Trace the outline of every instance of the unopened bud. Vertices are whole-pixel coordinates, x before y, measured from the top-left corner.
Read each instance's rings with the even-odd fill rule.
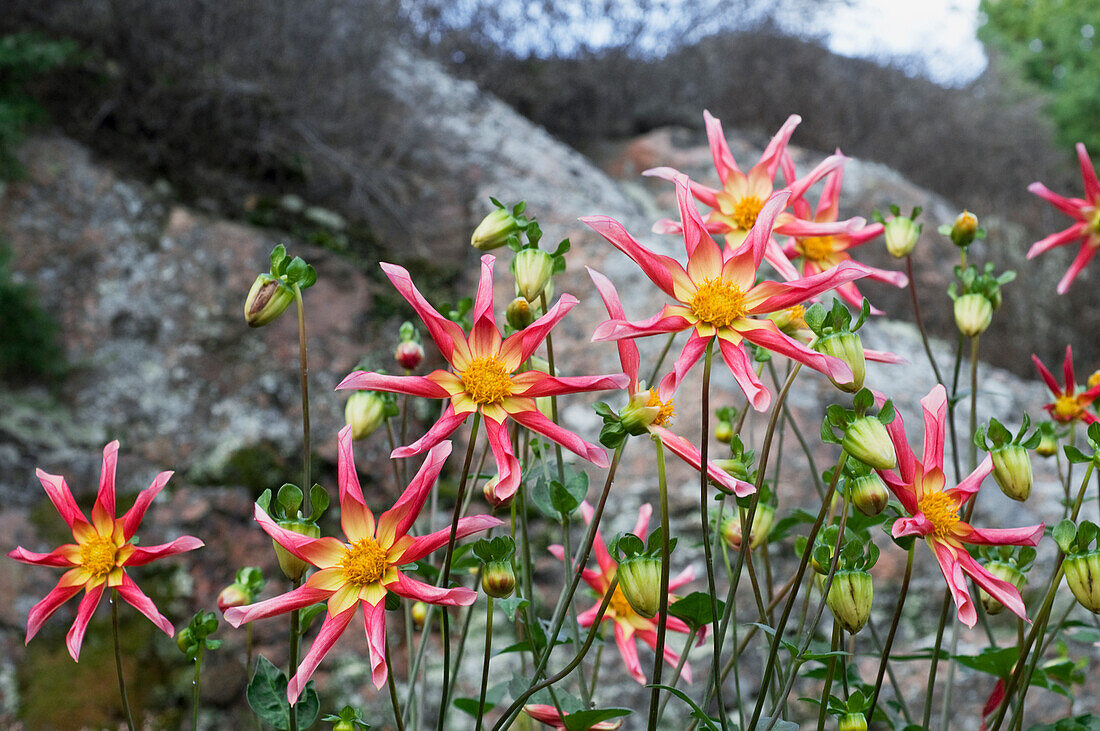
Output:
[[[498,474],[489,479],[483,486],[483,494],[486,501],[495,508],[499,508],[507,506],[515,495],[504,496],[498,493],[498,488],[500,480],[500,475]]]
[[[385,415],[385,402],[382,396],[372,391],[355,391],[349,398],[345,407],[345,420],[347,425],[351,427],[353,440],[360,440],[370,435],[383,423]]]
[[[866,368],[864,351],[861,340],[858,334],[846,331],[829,334],[823,337],[814,345],[814,349],[824,354],[838,358],[848,366],[852,374],[852,380],[842,383],[830,378],[836,387],[848,393],[854,393],[860,390],[863,386]]]
[[[514,590],[516,582],[516,578],[511,560],[489,561],[484,567],[482,573],[482,587],[486,594],[495,598],[502,598],[510,596]]]
[[[848,485],[852,502],[859,511],[865,515],[870,516],[879,515],[888,503],[890,495],[882,479],[875,473],[870,473],[849,481]]]
[[[991,454],[993,465],[993,476],[1004,494],[1013,500],[1026,501],[1030,495],[1033,482],[1032,466],[1026,449],[1018,444],[1010,444],[1004,447],[994,450]]]
[[[627,405],[621,411],[619,415],[620,421],[623,427],[629,434],[637,436],[645,433],[649,427],[656,422],[661,410],[659,399],[654,403],[650,391],[643,389],[631,395]]]
[[[267,274],[260,274],[254,282],[246,299],[244,307],[245,320],[250,327],[261,327],[271,322],[281,315],[294,300],[293,290],[281,281]]]
[[[483,251],[493,250],[507,244],[510,236],[517,233],[520,229],[516,220],[506,209],[498,208],[492,211],[481,221],[472,234],[471,241],[472,246]]]
[[[281,568],[285,576],[292,581],[299,581],[310,565],[292,554],[274,540],[272,542]],[[282,520],[277,523],[283,528],[311,538],[318,538],[320,534],[320,528],[314,522],[295,520]]]
[[[991,322],[993,313],[993,305],[983,294],[975,293],[960,295],[954,302],[954,315],[958,330],[966,337],[973,337],[982,333],[988,328]]]
[[[217,605],[220,611],[224,613],[227,608],[242,606],[252,603],[253,598],[246,588],[237,583],[233,583],[225,587],[219,594],[217,598]]]
[[[950,232],[950,238],[957,247],[963,248],[969,246],[974,240],[978,231],[978,219],[974,214],[965,210],[956,217]]]
[[[506,308],[506,319],[509,325],[516,330],[522,330],[529,326],[534,320],[534,313],[531,305],[525,297],[519,296],[514,299]]]
[[[406,371],[411,371],[418,367],[424,357],[424,350],[422,345],[418,342],[410,340],[400,342],[395,350],[394,356],[397,363]]]
[[[891,217],[885,224],[884,233],[886,248],[891,255],[897,258],[902,258],[909,255],[917,242],[920,232],[920,226],[911,218],[899,215]]]
[[[1100,551],[1090,551],[1067,557],[1064,561],[1063,566],[1068,586],[1079,603],[1093,613],[1100,614]]]
[[[619,581],[619,588],[633,609],[640,615],[647,618],[653,618],[659,612],[661,596],[661,559],[650,556],[633,556],[623,560],[618,567],[616,575]]]
[[[554,258],[548,253],[537,248],[525,248],[516,253],[512,264],[517,294],[532,302],[537,301],[550,281],[554,267]]]
[[[867,731],[868,727],[867,720],[864,713],[858,712],[844,713],[838,720],[838,731]]]
[[[715,439],[721,443],[728,444],[732,441],[733,432],[732,422],[725,420],[719,420],[715,428]]]
[[[742,461],[733,459],[716,459],[711,461],[721,469],[728,474],[739,480],[748,481],[748,470],[746,466]]]
[[[768,314],[767,318],[772,320],[783,333],[803,343],[808,343],[813,334],[805,320],[805,306],[801,305],[794,306]]]
[[[189,627],[184,627],[178,634],[176,638],[177,646],[182,653],[187,654],[189,648],[194,642],[193,633]]]
[[[1045,457],[1055,456],[1058,450],[1058,445],[1056,436],[1053,427],[1040,427],[1040,442],[1035,450],[1038,455]]]
[[[826,600],[827,605],[835,618],[845,630],[852,634],[858,633],[866,623],[869,617],[873,596],[872,576],[865,571],[845,570],[835,572]]]
[[[894,448],[885,427],[877,418],[865,416],[855,420],[846,428],[841,447],[853,457],[876,469],[893,469],[896,465],[896,456]]]
[[[774,522],[775,507],[767,503],[758,503],[750,529],[750,536],[749,547],[754,550],[766,542]],[[739,550],[741,546],[742,532],[742,516],[747,513],[746,509],[739,507],[739,514],[724,517],[721,526],[722,537],[731,549]]]
[[[410,614],[416,629],[422,628],[427,616],[427,605],[422,601],[415,601],[410,608]]]
[[[1026,576],[1012,564],[1000,561],[992,561],[986,565],[987,571],[995,577],[1011,584],[1019,591],[1026,585]],[[981,602],[987,614],[992,615],[998,614],[1004,609],[1004,605],[998,600],[979,587]]]

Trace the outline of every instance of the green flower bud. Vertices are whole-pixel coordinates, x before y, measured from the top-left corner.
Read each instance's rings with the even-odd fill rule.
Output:
[[[334,724],[332,731],[358,731],[354,722],[342,719]]]
[[[280,280],[267,274],[259,274],[254,282],[246,299],[244,307],[245,320],[250,327],[261,327],[273,321],[281,315],[295,299],[293,290]]]
[[[220,611],[224,612],[227,608],[247,605],[253,601],[253,597],[246,587],[236,583],[234,583],[225,587],[219,594],[217,601],[217,605]]]
[[[1100,614],[1100,551],[1096,550],[1069,556],[1064,561],[1063,566],[1068,586],[1080,604],[1093,613]]]
[[[973,337],[982,333],[989,327],[992,319],[993,305],[984,295],[976,293],[960,295],[954,302],[954,315],[958,330],[966,337]]]
[[[879,514],[885,508],[888,503],[890,495],[882,479],[875,473],[868,473],[848,482],[852,502],[859,511],[865,515],[872,516]]]
[[[774,523],[775,507],[767,503],[759,503],[750,526],[750,538],[749,547],[754,550],[765,543]],[[742,533],[741,516],[748,513],[745,508],[739,508],[739,515],[728,515],[723,518],[721,526],[722,537],[731,549],[739,550],[741,546]]]
[[[835,573],[825,602],[835,618],[845,630],[852,634],[858,633],[868,620],[873,597],[872,575],[864,571],[844,570]]]
[[[719,420],[715,428],[715,439],[721,443],[728,444],[732,441],[733,431],[731,422],[726,420]]]
[[[874,417],[864,416],[849,424],[842,440],[842,448],[853,457],[876,469],[893,469],[896,465],[896,456],[894,448],[884,425]]]
[[[920,226],[911,218],[899,215],[891,217],[885,224],[884,233],[886,248],[891,255],[897,258],[902,258],[909,255],[917,242],[920,232]]]
[[[345,407],[345,418],[347,425],[351,426],[353,439],[358,440],[364,439],[376,430],[384,422],[385,408],[385,401],[378,393],[371,391],[355,391],[349,398]]]
[[[190,627],[184,627],[178,634],[176,638],[177,645],[180,651],[186,655],[190,646],[194,643],[194,637]]]
[[[526,248],[517,252],[513,260],[512,264],[517,294],[523,297],[530,302],[538,300],[550,281],[554,267],[554,258],[548,253],[537,248]]]
[[[991,454],[993,465],[993,476],[1004,494],[1013,500],[1026,501],[1030,495],[1033,482],[1032,466],[1026,449],[1018,444],[1010,444],[995,450]]]
[[[824,354],[838,358],[845,362],[849,367],[852,373],[852,380],[845,383],[840,383],[830,378],[836,387],[848,393],[854,393],[860,390],[863,386],[866,368],[864,352],[861,340],[858,334],[848,331],[843,331],[825,335],[814,346],[815,350]]]
[[[506,308],[506,319],[509,325],[518,331],[526,328],[534,321],[535,317],[530,303],[524,297],[520,296],[514,299]]]
[[[838,731],[867,731],[868,725],[865,715],[859,711],[842,715],[838,720]]]
[[[616,575],[619,581],[619,588],[633,609],[640,615],[647,618],[653,618],[659,612],[661,596],[661,559],[656,557],[636,555],[625,559],[619,564]]]
[[[486,594],[495,598],[504,598],[510,596],[514,590],[516,582],[516,578],[511,560],[489,561],[482,570],[482,587]]]
[[[417,601],[412,604],[410,611],[414,626],[417,629],[422,628],[427,616],[427,605],[422,601]]]
[[[1013,585],[1018,591],[1022,589],[1026,583],[1026,576],[1012,564],[1000,561],[991,561],[985,567],[992,575]],[[987,614],[995,615],[1004,610],[1004,605],[998,600],[979,587],[981,602]]]
[[[298,581],[303,576],[310,565],[292,554],[274,540],[272,542],[281,568],[285,576],[292,581]],[[320,528],[315,523],[301,520],[282,520],[277,522],[282,528],[313,538],[320,538]]]
[[[627,404],[621,411],[619,415],[622,426],[629,434],[637,436],[645,433],[648,427],[658,420],[661,410],[661,405],[659,399],[652,398],[651,392],[647,390],[640,390],[631,396]]]
[[[962,248],[969,246],[975,239],[979,228],[977,216],[965,209],[955,220],[950,231],[950,238],[957,247]]]
[[[489,251],[506,245],[510,236],[517,233],[520,229],[516,220],[506,209],[498,208],[492,211],[481,221],[472,234],[471,241],[472,246],[483,251]]]
[[[1056,436],[1053,428],[1048,428],[1040,427],[1040,442],[1035,450],[1038,455],[1045,457],[1050,457],[1055,455],[1058,450],[1058,445]]]

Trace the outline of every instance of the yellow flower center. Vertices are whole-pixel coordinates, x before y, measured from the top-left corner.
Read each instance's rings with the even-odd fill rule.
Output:
[[[795,248],[805,259],[818,261],[828,258],[835,250],[834,239],[830,236],[816,236],[799,239],[797,239]]]
[[[99,577],[107,574],[117,566],[116,554],[118,546],[110,539],[97,536],[80,546],[80,565],[93,576]]]
[[[1087,387],[1090,389],[1094,387],[1098,384],[1100,384],[1100,370],[1097,370],[1090,375],[1087,382]]]
[[[626,618],[636,613],[625,597],[620,587],[617,585],[610,601],[609,608],[612,614],[620,618]]]
[[[1055,398],[1053,416],[1060,421],[1070,421],[1077,417],[1081,411],[1081,407],[1076,397],[1077,396],[1061,395]]]
[[[493,355],[476,359],[460,374],[465,390],[476,403],[484,404],[497,402],[512,394],[512,383],[507,369],[502,361]]]
[[[958,513],[958,502],[941,490],[927,494],[921,498],[918,504],[919,509],[934,527],[934,533],[937,538],[944,539],[951,535],[955,526],[960,520]]]
[[[746,196],[741,198],[734,204],[731,218],[737,224],[740,229],[748,230],[754,225],[759,214],[764,204],[762,200],[756,196]]]
[[[674,415],[674,401],[670,399],[664,402],[660,399],[656,389],[649,389],[649,396],[646,407],[659,407],[658,414],[651,424],[655,426],[663,426],[671,422]]]
[[[374,539],[365,539],[351,544],[340,564],[348,583],[357,586],[362,587],[379,581],[383,575],[387,565],[386,558],[386,552]]]
[[[1095,233],[1100,233],[1100,207],[1097,207],[1092,213],[1088,221],[1088,227]]]
[[[708,323],[716,327],[727,327],[745,315],[744,292],[737,286],[719,277],[706,279],[692,298],[689,306],[692,312],[700,321]]]

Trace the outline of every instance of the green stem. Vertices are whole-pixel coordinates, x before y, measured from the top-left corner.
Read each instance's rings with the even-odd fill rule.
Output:
[[[948,614],[952,599],[949,591],[945,591],[937,627],[936,638],[932,652],[928,678],[926,684],[927,692],[925,698],[922,720],[923,728],[928,728],[930,722],[932,702],[938,666],[939,654],[942,643],[944,631]]]
[[[546,348],[548,369],[550,377],[556,375],[554,355],[551,335],[548,331],[544,341]],[[564,484],[565,478],[562,445],[554,440],[556,461],[559,481]],[[559,423],[556,395],[550,395],[551,419],[555,424]],[[548,312],[548,305],[545,288],[540,294],[543,313]]]
[[[490,595],[487,600],[485,642],[481,684],[476,725],[476,731],[480,731],[483,724],[484,707],[486,697],[491,656],[491,650],[493,621],[494,599]]]
[[[840,643],[840,634],[842,630],[840,623],[834,621],[832,631],[830,649],[831,653],[827,665],[825,681],[819,706],[818,725],[818,729],[824,729],[828,711],[828,704],[832,682],[834,677],[837,657],[835,653],[838,651]]]
[[[675,339],[676,333],[672,332],[669,336],[655,364],[652,372],[646,384],[648,387],[655,388],[657,387],[655,380],[666,357]]]
[[[674,675],[670,683],[671,687],[675,688],[677,685],[687,661],[689,647],[693,647],[699,630],[699,627],[692,627],[688,635],[684,649],[674,671]],[[658,712],[658,724],[663,715],[666,707],[672,695],[668,693],[661,701]]]
[[[568,582],[573,572],[573,568],[571,564],[572,552],[570,537],[571,522],[569,516],[565,516],[563,523],[563,551],[564,581]],[[568,602],[567,606],[570,619],[570,629],[575,646],[581,646],[580,629],[574,602]],[[585,707],[589,707],[590,697],[587,684],[584,675],[584,664],[579,665],[579,688],[582,702]]]
[[[661,678],[664,661],[664,650],[666,637],[670,574],[670,539],[669,510],[665,458],[663,443],[660,437],[654,433],[652,438],[656,448],[662,542],[662,552],[660,602],[656,643],[649,713],[648,731],[655,731],[659,716],[659,703]],[[702,471],[706,471],[706,463],[702,462]]]
[[[907,255],[906,262],[910,294],[913,306],[915,321],[921,336],[922,343],[938,383],[942,385],[946,385],[944,380],[941,374],[931,349],[929,339],[924,327],[920,312],[914,280],[911,256]]]
[[[900,591],[892,621],[882,653],[874,690],[866,717],[870,720],[873,716],[884,678],[889,662],[889,658],[893,642],[901,619],[903,606],[906,599],[912,572],[915,549],[915,540],[907,552],[907,563]]]
[[[398,731],[404,731],[403,717],[400,710],[396,686],[390,654],[389,640],[387,635],[384,645],[385,660],[389,671],[387,674],[387,682],[391,704],[396,725]]]
[[[135,726],[125,683],[122,665],[118,617],[118,589],[112,589],[109,598],[109,602],[111,606],[113,639],[114,645],[116,668],[122,705],[125,711],[129,730],[135,731]]]
[[[969,468],[971,472],[977,468],[977,445],[975,438],[977,427],[977,402],[978,380],[977,376],[978,368],[979,336],[973,336],[971,340],[971,356],[970,371],[971,381],[969,435]]]
[[[201,667],[205,645],[205,641],[201,641],[199,645],[198,652],[196,656],[194,673],[193,677],[192,700],[192,731],[198,731],[198,718],[200,694],[200,675]]]
[[[309,401],[308,378],[307,345],[303,300],[299,286],[295,283],[294,290],[298,321],[300,373],[303,434],[303,477],[302,490],[303,494],[302,515],[310,516],[311,458]]]
[[[300,610],[293,610],[290,615],[290,630],[288,660],[288,678],[293,678],[297,671],[298,664],[301,632],[300,627]],[[297,719],[296,708],[292,705],[289,717],[289,731],[297,731]],[[301,580],[292,580],[293,589],[301,587]]]

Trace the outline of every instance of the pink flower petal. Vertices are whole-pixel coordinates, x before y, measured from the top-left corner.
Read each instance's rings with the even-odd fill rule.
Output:
[[[735,344],[719,337],[718,342],[722,356],[738,385],[746,395],[754,409],[761,412],[767,409],[771,400],[771,394],[758,378],[748,354],[742,344]]]
[[[203,547],[204,543],[198,538],[191,536],[182,536],[166,544],[150,546],[135,546],[132,554],[124,561],[126,567],[144,565],[152,561]]]
[[[354,461],[352,431],[350,426],[344,426],[338,434],[338,478],[339,500],[341,507],[341,528],[350,541],[354,542],[375,537],[375,517],[366,505]]]
[[[622,623],[615,621],[615,641],[629,674],[638,683],[645,685],[647,681],[642,671],[633,637],[628,635]]]
[[[638,264],[649,279],[668,295],[675,297],[674,283],[675,277],[673,273],[677,271],[687,276],[680,264],[670,257],[653,253],[644,247],[628,234],[623,226],[612,218],[604,216],[592,216],[579,219]]]
[[[475,602],[477,593],[470,589],[465,587],[443,588],[430,585],[412,578],[402,573],[395,583],[390,584],[387,588],[397,594],[404,597],[433,604],[451,606],[469,606]]]
[[[1095,204],[1100,201],[1100,181],[1084,144],[1079,142],[1075,147],[1078,158],[1084,186],[1086,198]]]
[[[318,568],[329,568],[337,564],[345,555],[344,544],[335,538],[329,537],[313,538],[283,528],[273,521],[267,513],[257,504],[254,509],[254,517],[268,535],[294,556]]]
[[[562,295],[549,311],[526,328],[521,331],[510,336],[501,349],[501,356],[512,370],[518,368],[520,364],[527,360],[545,340],[548,334],[579,301],[572,295],[567,293]]]
[[[1032,244],[1027,253],[1026,259],[1032,259],[1050,250],[1087,238],[1087,223],[1079,222],[1059,232],[1055,232]]]
[[[392,376],[362,371],[354,371],[343,379],[337,386],[336,390],[354,389],[380,391],[405,394],[427,398],[447,398],[450,394],[433,380],[423,376]]]
[[[164,487],[173,475],[173,471],[165,471],[158,474],[148,488],[139,493],[133,505],[124,515],[122,519],[123,531],[123,538],[128,541],[137,531],[150,504]]]
[[[377,690],[381,688],[388,680],[388,669],[385,658],[386,629],[385,620],[385,606],[384,601],[373,605],[363,602],[364,618],[364,628],[370,652],[370,661],[372,669],[372,680]]]
[[[920,401],[924,414],[925,434],[922,464],[927,472],[933,467],[943,470],[943,455],[945,436],[944,430],[947,406],[946,391],[942,384],[938,384]]]
[[[773,321],[766,319],[762,320],[743,320],[738,323],[738,332],[747,340],[757,345],[796,361],[825,374],[840,383],[852,382],[852,374],[849,366],[840,359],[814,351],[780,331]]]
[[[1096,254],[1096,247],[1091,245],[1089,241],[1084,241],[1077,255],[1065,274],[1059,282],[1056,288],[1057,294],[1065,294],[1075,279]]]
[[[867,267],[849,259],[842,262],[837,266],[820,273],[785,283],[765,281],[750,290],[745,300],[751,314],[764,314],[779,311],[802,303],[811,298],[844,284],[866,276],[870,273]]]
[[[994,576],[966,552],[958,551],[958,560],[962,570],[974,580],[977,585],[1022,619],[1027,620],[1026,608],[1018,590],[1015,586]]]
[[[1053,205],[1065,214],[1083,222],[1083,218],[1081,209],[1088,204],[1085,200],[1078,198],[1068,198],[1052,192],[1046,186],[1038,182],[1028,185],[1028,191],[1042,198]]]
[[[585,441],[572,432],[556,424],[536,409],[528,411],[522,411],[510,414],[513,419],[525,427],[542,435],[563,446],[602,469],[606,469],[610,463],[603,448]]]
[[[396,458],[410,457],[428,450],[451,436],[464,421],[468,417],[469,413],[456,414],[452,404],[448,404],[443,413],[424,436],[409,445],[394,449],[391,453],[391,457]]]
[[[352,607],[335,616],[326,613],[325,617],[318,634],[311,647],[287,685],[287,697],[290,704],[294,705],[320,662],[342,634],[350,623],[355,614],[356,606]]]
[[[46,620],[56,612],[59,607],[76,594],[83,588],[82,584],[73,585],[68,583],[65,578],[69,571],[50,592],[30,609],[28,616],[26,642],[28,643],[37,633]]]
[[[969,627],[973,627],[977,620],[977,614],[967,587],[965,577],[959,562],[959,555],[966,553],[960,549],[956,549],[936,539],[928,539],[927,543],[933,550],[958,610],[958,619]]]
[[[469,357],[465,334],[459,325],[438,313],[419,292],[413,283],[406,269],[396,265],[381,262],[381,267],[396,289],[410,304],[424,323],[430,335],[447,361],[454,364],[456,355]]]
[[[687,373],[698,361],[702,357],[711,338],[703,338],[693,331],[674,364],[673,369],[661,381],[659,389],[662,394],[674,394]]]
[[[174,628],[171,622],[159,613],[154,604],[128,576],[123,573],[122,583],[115,588],[120,596],[141,613],[145,616],[170,637],[174,637]]]
[[[611,282],[606,276],[590,267],[586,267],[608,312],[609,317],[614,320],[626,320],[626,316],[616,290]],[[622,339],[617,341],[619,357],[625,374],[629,377],[628,388],[631,393],[637,391],[640,360],[639,351],[632,339]]]
[[[400,537],[406,535],[419,515],[430,491],[434,485],[452,449],[451,441],[441,443],[432,449],[411,482],[393,506],[379,517],[376,536],[381,545],[390,546]]]
[[[447,545],[450,534],[450,526],[424,536],[413,538],[412,542],[399,558],[395,559],[394,563],[403,564],[410,564]],[[502,521],[489,515],[479,515],[460,518],[456,533],[456,540],[460,540],[471,535],[502,525]]]
[[[11,558],[24,563],[34,565],[69,568],[78,565],[79,547],[75,544],[65,544],[50,552],[45,554],[28,551],[22,547],[18,547],[7,554]]]
[[[792,114],[788,118],[769,142],[759,162],[750,170],[750,175],[764,173],[769,180],[774,180],[777,168],[791,136],[801,120],[800,115]]]
[[[72,529],[78,521],[87,524],[88,522],[84,515],[77,505],[69,489],[65,480],[62,476],[49,474],[38,468],[36,474],[49,498],[67,525]]]
[[[79,603],[75,620],[66,636],[66,646],[72,659],[78,662],[80,652],[87,627],[92,617],[106,587],[106,581],[96,586],[86,588],[85,594]]]
[[[627,339],[679,332],[692,326],[692,323],[681,314],[686,308],[665,305],[660,313],[646,320],[635,322],[610,319],[597,326],[592,337],[594,342]]]
[[[660,436],[663,442],[671,452],[698,471],[700,470],[700,452],[690,441],[674,433],[663,427],[652,427],[652,431]],[[707,473],[710,478],[740,497],[752,494],[755,490],[755,485],[737,479],[716,465],[708,459]]]
[[[590,376],[555,377],[536,371],[530,371],[513,378],[513,386],[521,386],[514,391],[514,396],[528,398],[596,391],[624,389],[629,384],[629,377],[624,374],[614,374]]]
[[[718,208],[718,203],[717,195],[719,191],[693,181],[689,182],[692,194],[698,201],[711,208]],[[669,167],[659,167],[642,171],[643,176],[659,178],[674,182],[676,176],[682,174],[681,172]],[[682,233],[679,223],[669,221],[668,230],[658,230],[655,223],[654,233]]]
[[[988,454],[986,456],[976,469],[959,483],[955,488],[947,491],[952,497],[957,499],[961,505],[965,502],[978,491],[983,481],[993,470],[992,456]]]
[[[520,464],[514,453],[506,422],[485,418],[483,422],[485,430],[494,458],[498,474],[498,480],[493,490],[493,494],[498,502],[504,502],[510,499],[518,488],[521,474]]]
[[[328,590],[322,590],[310,585],[307,580],[306,584],[294,590],[272,598],[246,606],[229,608],[224,611],[225,620],[234,627],[239,627],[244,624],[261,619],[285,613],[327,600],[335,592]]]
[[[713,161],[720,180],[724,184],[731,173],[741,173],[728,146],[720,120],[712,115],[708,110],[704,110],[704,118],[706,131]]]
[[[1053,394],[1057,396],[1062,394],[1062,389],[1055,380],[1053,376],[1043,363],[1039,360],[1037,356],[1033,354],[1032,359],[1038,371],[1041,378]]]
[[[968,543],[982,545],[1003,545],[1036,546],[1043,536],[1045,524],[1041,523],[1037,525],[1017,528],[995,529],[979,529],[961,522],[954,535],[960,540]]]
[[[97,496],[92,513],[92,522],[99,530],[101,526],[111,526],[115,513],[115,478],[119,445],[119,441],[115,440],[106,445],[103,450],[100,480]]]

